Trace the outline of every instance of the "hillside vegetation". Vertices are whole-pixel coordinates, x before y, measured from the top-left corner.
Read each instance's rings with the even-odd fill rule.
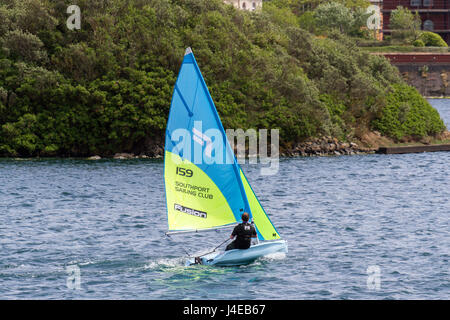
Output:
[[[316,36],[301,28],[299,16],[290,8],[267,3],[261,13],[241,12],[219,0],[2,0],[0,7],[0,130],[0,156],[64,156],[111,155],[117,152],[151,153],[153,146],[162,143],[174,84],[186,46],[192,47],[223,122],[225,128],[280,128],[282,145],[286,146],[315,136],[330,135],[342,140],[351,140],[373,129],[399,140],[405,135],[415,136],[434,135],[444,130],[444,125],[437,112],[413,89],[404,84],[396,69],[382,57],[371,55],[359,49],[353,40],[335,30],[330,30],[326,36]],[[69,30],[66,25],[68,6],[75,3],[81,8],[82,23],[81,30]]]

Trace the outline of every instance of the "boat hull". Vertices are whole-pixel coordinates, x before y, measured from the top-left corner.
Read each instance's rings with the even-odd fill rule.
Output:
[[[233,266],[249,264],[261,257],[276,253],[288,253],[287,241],[283,240],[277,240],[275,241],[265,241],[252,246],[248,249],[236,249],[218,253],[211,253],[200,258],[203,265],[220,266]],[[196,264],[195,259],[191,259],[185,263],[187,266]]]

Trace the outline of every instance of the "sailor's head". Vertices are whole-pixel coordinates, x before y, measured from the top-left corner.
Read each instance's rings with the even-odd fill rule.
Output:
[[[248,222],[249,220],[249,214],[246,212],[244,212],[241,216],[243,222]]]

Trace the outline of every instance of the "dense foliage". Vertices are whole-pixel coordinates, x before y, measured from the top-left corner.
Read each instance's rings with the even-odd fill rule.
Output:
[[[415,137],[419,138],[424,136],[433,135],[441,131],[443,124],[438,112],[427,103],[415,89],[403,84],[395,84],[391,92],[387,95],[387,104],[382,111],[382,117],[374,121],[374,126],[384,134],[399,139],[406,137]]]
[[[286,144],[322,134],[347,139],[371,129],[374,122],[386,134],[398,137],[399,133],[388,128],[396,121],[385,121],[387,117],[397,116],[395,112],[389,112],[392,92],[404,95],[406,105],[416,99],[425,106],[429,104],[413,89],[404,85],[396,70],[383,58],[362,52],[345,36],[334,30],[327,30],[327,37],[317,37],[300,27],[300,15],[288,6],[266,3],[262,12],[252,13],[238,10],[217,0],[3,0],[0,6],[0,124],[0,155],[14,156],[57,155],[108,155],[118,152],[148,152],[149,145],[162,142],[174,83],[186,47],[192,47],[226,128],[280,128],[282,143]],[[68,5],[79,4],[82,14],[81,30],[69,30],[66,25]],[[416,132],[430,134],[443,130],[439,116],[413,120],[426,127]],[[417,117],[416,108],[411,107],[397,117]],[[422,113],[434,112],[426,107]]]
[[[419,15],[417,11],[413,13],[407,8],[400,6],[396,8],[398,9],[392,11],[390,15],[390,29],[392,29],[392,39],[404,42],[413,41],[417,39],[420,33],[422,23]]]

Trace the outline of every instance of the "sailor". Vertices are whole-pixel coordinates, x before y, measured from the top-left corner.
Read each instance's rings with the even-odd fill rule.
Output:
[[[249,214],[246,212],[244,212],[241,217],[243,222],[235,227],[229,239],[237,238],[227,246],[225,251],[236,249],[248,249],[251,244],[251,238],[256,238],[257,236],[256,230],[253,224],[249,223]]]

